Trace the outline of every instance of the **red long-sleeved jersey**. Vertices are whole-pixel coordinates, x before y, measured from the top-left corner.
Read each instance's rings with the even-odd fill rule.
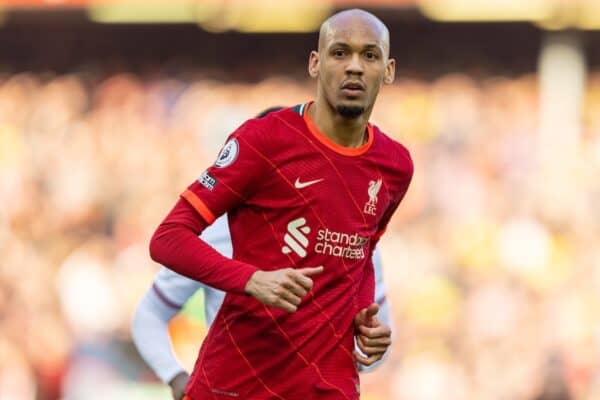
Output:
[[[151,242],[151,254],[155,260],[182,274],[229,292],[202,346],[186,393],[192,400],[237,398],[258,400],[263,399],[305,400],[310,399],[358,399],[359,381],[352,355],[354,330],[353,320],[358,311],[372,303],[374,284],[371,251],[407,190],[413,173],[413,165],[407,150],[371,125],[367,127],[367,142],[359,148],[345,148],[333,142],[320,132],[308,116],[309,103],[274,113],[262,119],[249,120],[231,135],[213,166],[209,168],[182,194],[182,198],[158,229]],[[244,293],[245,284],[257,269],[272,270],[289,267],[302,268],[324,265],[324,272],[313,278],[314,286],[294,314],[266,306]],[[201,230],[224,212],[228,212],[235,260],[225,259],[196,237]]]

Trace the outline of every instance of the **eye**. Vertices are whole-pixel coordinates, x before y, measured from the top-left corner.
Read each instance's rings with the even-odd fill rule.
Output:
[[[345,55],[345,51],[342,49],[336,49],[335,51],[334,49],[334,53],[333,51],[335,57],[343,57]]]
[[[377,59],[377,53],[373,51],[369,51],[365,52],[365,57],[369,60],[373,60]]]

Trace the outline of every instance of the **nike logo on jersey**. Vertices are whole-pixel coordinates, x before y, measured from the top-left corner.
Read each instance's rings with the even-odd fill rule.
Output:
[[[325,179],[323,178],[310,181],[302,182],[297,178],[294,184],[294,187],[298,189],[301,189],[309,186],[322,181]]]

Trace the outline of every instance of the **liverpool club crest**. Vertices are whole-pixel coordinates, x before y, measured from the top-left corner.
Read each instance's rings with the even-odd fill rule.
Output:
[[[376,181],[370,181],[368,189],[369,200],[365,204],[363,211],[366,214],[372,215],[376,215],[376,206],[378,199],[378,194],[380,190],[382,184],[382,180],[381,178]]]

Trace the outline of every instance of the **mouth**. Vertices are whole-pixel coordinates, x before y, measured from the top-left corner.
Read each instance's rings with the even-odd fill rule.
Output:
[[[357,96],[365,92],[366,89],[364,84],[361,82],[345,82],[341,87],[342,92],[349,96]]]

